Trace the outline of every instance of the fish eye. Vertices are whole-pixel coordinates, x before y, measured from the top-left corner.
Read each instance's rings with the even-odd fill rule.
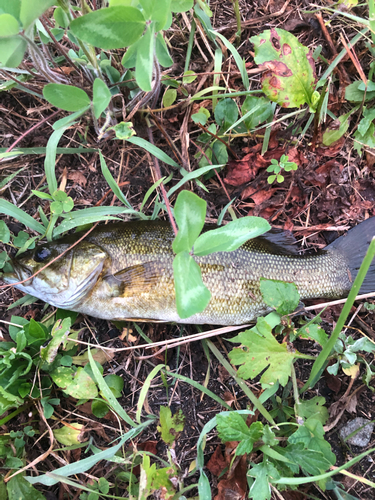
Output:
[[[50,256],[51,252],[48,248],[42,247],[37,249],[34,255],[34,260],[39,263],[44,261]]]

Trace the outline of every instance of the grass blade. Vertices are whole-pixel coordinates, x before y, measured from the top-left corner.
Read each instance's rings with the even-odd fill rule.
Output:
[[[179,165],[165,153],[160,149],[146,140],[140,137],[132,137],[127,139],[127,141],[144,149],[157,158],[167,164],[180,169],[180,165]]]
[[[10,216],[16,219],[27,227],[41,234],[45,233],[46,229],[45,227],[28,214],[22,210],[6,200],[0,199],[0,213]]]

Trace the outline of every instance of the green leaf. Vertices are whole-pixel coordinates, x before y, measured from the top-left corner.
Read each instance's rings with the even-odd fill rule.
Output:
[[[7,410],[13,408],[17,408],[23,404],[23,400],[7,391],[0,385],[0,416],[4,414]]]
[[[253,129],[257,127],[262,123],[272,117],[273,113],[272,105],[270,101],[264,97],[259,97],[251,95],[248,95],[245,100],[241,108],[242,115],[249,113],[248,117],[244,119],[245,126],[249,130]]]
[[[152,90],[152,78],[154,62],[154,45],[155,41],[154,32],[154,23],[151,23],[147,28],[145,33],[138,43],[137,45],[136,64],[135,74],[136,82],[143,91],[148,92]]]
[[[151,154],[155,156],[160,160],[169,165],[174,167],[179,168],[179,165],[160,149],[141,137],[132,137],[126,140],[131,143],[134,144],[146,150]],[[190,173],[193,174],[194,172]]]
[[[23,25],[24,30],[36,19],[42,15],[48,8],[55,4],[55,0],[33,0],[32,2],[29,0],[22,0],[20,12],[20,19]]]
[[[113,128],[116,134],[116,138],[120,139],[121,140],[127,140],[131,137],[135,135],[136,133],[133,127],[133,123],[131,122],[121,122],[116,125]]]
[[[110,171],[101,152],[99,152],[101,167],[102,172],[111,189],[117,197],[124,205],[133,210],[130,204],[123,193],[122,192],[120,188],[117,184]]]
[[[21,6],[21,0],[11,0],[13,1],[5,0],[0,0],[0,14],[6,13],[10,14],[16,18],[17,19],[19,19]]]
[[[298,330],[298,335],[302,338],[310,338],[317,342],[323,347],[327,343],[328,337],[327,333],[317,324],[309,322],[309,323]]]
[[[303,443],[295,443],[297,444],[290,445],[286,447],[284,455],[296,464],[300,466],[303,471],[304,472],[311,475],[318,475],[324,472],[330,468],[331,464],[325,457],[322,453],[316,450],[311,450],[305,448]]]
[[[183,80],[182,80],[184,85],[192,83],[197,77],[197,75],[195,71],[189,70],[185,72],[183,76]]]
[[[207,203],[196,195],[193,193],[185,190],[180,192],[175,203],[174,212],[179,231],[172,244],[173,251],[177,254],[178,252],[185,251],[190,252],[204,225],[206,213]]]
[[[168,446],[172,446],[172,445],[177,438],[178,434],[183,431],[185,418],[183,414],[181,409],[178,409],[176,413],[172,416],[171,410],[169,406],[160,406],[160,424],[157,428],[158,432],[160,432],[163,440]]]
[[[238,370],[238,375],[245,380],[254,378],[266,369],[262,375],[260,381],[264,386],[273,386],[278,380],[281,385],[285,386],[291,374],[291,369],[294,357],[299,354],[298,351],[294,352],[289,352],[287,343],[279,344],[272,334],[272,330],[264,318],[258,318],[256,327],[241,333],[235,339],[242,344],[240,348],[235,348],[229,353],[229,357],[232,363],[236,365],[241,365]]]
[[[92,413],[98,418],[103,418],[109,411],[109,409],[108,404],[101,400],[93,400],[91,406]]]
[[[238,441],[240,442],[236,450],[236,455],[242,455],[249,453],[253,450],[253,444],[261,438],[263,429],[263,424],[260,422],[255,422],[251,424],[250,428],[247,426],[243,417],[236,412],[224,412],[217,415],[216,417],[218,434],[223,443],[231,441]]]
[[[193,7],[194,1],[195,0],[171,0],[170,8],[172,12],[176,13],[180,13],[185,12],[189,10]]]
[[[276,102],[283,107],[299,107],[306,103],[312,105],[312,96],[315,89],[315,65],[311,54],[308,48],[302,45],[294,35],[284,30],[276,28],[272,28],[271,30],[267,30],[256,36],[251,37],[250,40],[254,45],[255,51],[255,62],[259,65],[261,69],[268,70],[262,77],[262,89],[266,96],[272,101]]]
[[[279,314],[284,315],[291,313],[297,308],[300,298],[297,287],[294,283],[289,283],[277,280],[269,280],[262,278],[260,280],[260,290],[264,300],[267,305],[276,309]]]
[[[17,68],[22,61],[25,53],[27,44],[25,40],[19,36],[11,36],[13,37],[0,38],[0,65],[5,66],[3,67]]]
[[[170,6],[171,0],[140,0],[140,3],[143,7],[146,18],[151,20],[155,22],[155,31],[159,31],[163,29],[166,24],[170,10]]]
[[[41,234],[45,234],[45,227],[28,214],[21,209],[4,199],[0,199],[0,213],[10,216],[18,220],[27,227]]]
[[[72,21],[70,26],[71,30],[76,37],[96,47],[108,50],[126,47],[135,43],[141,36],[146,25],[144,17],[139,9],[129,6],[114,6],[107,8],[103,8],[99,10],[91,12]]]
[[[19,31],[19,24],[16,18],[11,15],[7,13],[3,14],[0,14],[0,37],[7,37],[15,35],[17,35]]]
[[[249,497],[258,500],[269,500],[271,497],[271,493],[270,482],[272,482],[272,479],[279,479],[280,475],[275,467],[265,458],[260,464],[253,465],[249,471],[247,472],[247,476],[254,477],[255,481],[250,488]]]
[[[233,125],[236,121],[238,117],[238,109],[236,104],[233,99],[229,98],[224,99],[220,100],[215,109],[214,114],[216,122],[219,126],[224,132]]]
[[[155,48],[156,55],[159,62],[161,66],[165,67],[169,67],[173,65],[173,60],[170,55],[165,41],[163,36],[161,32],[159,32],[156,37]]]
[[[69,446],[79,445],[82,442],[78,439],[82,431],[83,425],[75,422],[71,422],[73,423],[69,423],[69,426],[64,426],[60,428],[54,429],[53,432],[54,436],[58,442],[64,445]]]
[[[357,81],[356,81],[349,85],[345,88],[345,99],[350,102],[357,103],[362,103],[365,92],[359,88],[363,82],[361,80]],[[368,90],[366,94],[365,101],[366,102],[373,99],[375,96],[375,91],[370,91]]]
[[[237,249],[248,240],[258,236],[269,230],[270,226],[265,219],[258,217],[243,217],[217,229],[208,231],[199,236],[194,245],[194,254],[198,256],[203,256],[215,252],[225,251],[230,252]]]
[[[71,318],[66,318],[62,321],[58,320],[53,327],[51,333],[52,339],[46,347],[41,347],[40,352],[40,356],[43,361],[47,363],[52,363],[57,355],[60,345],[66,343],[66,340],[70,332],[71,322]]]
[[[107,385],[112,392],[115,397],[116,398],[120,398],[122,394],[122,391],[124,386],[124,382],[123,378],[114,374],[110,374],[103,378],[104,379]]]
[[[70,21],[69,17],[61,7],[57,7],[54,11],[53,16],[55,20],[58,25],[65,29],[69,26]]]
[[[98,119],[102,113],[107,107],[111,100],[112,95],[106,84],[99,78],[95,78],[93,86],[93,98],[94,114],[96,119]]]
[[[168,107],[172,105],[175,101],[177,97],[177,93],[176,89],[170,88],[171,89],[167,89],[163,97],[163,106],[167,108]]]
[[[350,115],[354,112],[352,110],[345,114],[341,116],[336,120],[331,123],[323,133],[322,141],[325,146],[329,146],[339,140],[347,131],[349,127],[350,121]]]
[[[54,106],[67,111],[78,111],[90,104],[90,99],[85,91],[77,87],[70,85],[49,83],[43,87],[43,95],[46,100]]]
[[[6,224],[3,220],[0,220],[0,241],[6,244],[9,243],[10,239],[10,232]]]
[[[173,262],[174,280],[175,284],[177,312],[182,320],[202,311],[207,307],[211,297],[211,293],[203,283],[200,267],[190,255],[188,252],[179,252],[176,256]]]
[[[17,474],[17,475],[11,478],[7,484],[7,491],[9,500],[45,500],[45,496],[30,484],[21,474]]]

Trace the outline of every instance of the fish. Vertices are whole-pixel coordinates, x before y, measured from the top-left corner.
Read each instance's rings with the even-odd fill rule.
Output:
[[[162,221],[135,221],[110,223],[96,228],[74,247],[70,248],[80,238],[82,233],[76,233],[45,244],[41,244],[12,260],[14,271],[3,275],[2,279],[9,284],[27,279],[15,287],[59,308],[74,311],[107,320],[128,320],[220,325],[240,325],[250,322],[272,310],[263,300],[260,290],[260,278],[296,283],[301,300],[316,298],[336,299],[347,296],[372,238],[375,234],[375,216],[361,223],[320,251],[310,255],[301,255],[286,232],[271,231],[248,241],[233,252],[218,252],[205,256],[195,258],[200,267],[203,282],[211,292],[211,299],[203,311],[183,320],[177,314],[172,264],[174,257],[172,246],[174,234],[169,223]],[[361,289],[361,294],[375,291],[375,272],[373,263]],[[30,277],[65,251],[64,255],[39,272],[35,277]],[[217,227],[206,225],[204,231]]]

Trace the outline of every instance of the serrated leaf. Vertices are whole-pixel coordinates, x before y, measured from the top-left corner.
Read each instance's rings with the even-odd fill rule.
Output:
[[[317,450],[305,449],[303,443],[296,443],[298,444],[289,445],[285,450],[285,456],[291,460],[291,461],[300,466],[303,471],[304,472],[311,475],[317,475],[321,474],[330,468],[331,464],[325,457],[322,453]]]
[[[176,254],[183,251],[190,252],[199,235],[203,228],[205,220],[207,203],[202,199],[190,191],[183,190],[179,194],[176,201],[174,209],[174,213],[178,228],[178,233],[173,242],[172,246],[173,250]]]
[[[312,97],[315,87],[315,64],[312,55],[307,47],[303,46],[294,35],[284,30],[275,28],[263,32],[259,35],[251,37],[250,40],[254,45],[255,51],[255,62],[263,69],[267,70],[262,77],[262,87],[263,91],[270,100],[276,102],[283,107],[299,107],[306,103],[312,105]]]
[[[319,326],[318,324],[312,323],[307,325],[306,325],[299,329],[298,331],[298,335],[302,338],[310,338],[317,342],[318,343],[319,343],[323,348],[326,343],[328,339],[328,336],[324,329]]]
[[[76,37],[96,47],[108,50],[126,47],[136,42],[141,36],[146,25],[144,17],[139,9],[129,6],[114,6],[107,8],[103,8],[99,10],[91,12],[73,20],[70,25],[71,30]]]
[[[184,319],[203,311],[207,306],[212,295],[203,282],[200,267],[186,250],[177,254],[173,262],[174,279],[175,285],[177,311],[180,318]]]
[[[238,455],[243,455],[252,451],[254,443],[262,437],[263,425],[261,422],[253,422],[249,428],[246,424],[242,416],[235,412],[229,412],[225,413],[217,414],[217,428],[220,439],[224,442],[235,441],[239,441],[235,454]]]
[[[277,280],[269,280],[261,278],[260,281],[260,290],[264,300],[267,305],[276,309],[279,314],[284,315],[291,313],[297,308],[300,298],[297,287],[294,283],[289,283]]]
[[[252,466],[247,475],[256,479],[250,488],[249,494],[249,498],[260,500],[269,500],[271,497],[271,489],[269,484],[272,480],[279,479],[280,475],[277,470],[267,459],[263,459],[263,462]]]
[[[243,345],[239,348],[235,348],[229,353],[229,357],[232,363],[236,365],[241,365],[238,370],[238,376],[246,380],[252,379],[266,369],[259,381],[263,384],[269,386],[274,385],[278,380],[281,385],[285,386],[291,374],[291,367],[295,356],[299,352],[288,352],[288,347],[286,343],[279,344],[272,334],[272,329],[267,323],[264,318],[258,318],[257,326],[238,335],[236,339]]]
[[[157,428],[158,432],[160,432],[163,440],[167,445],[171,446],[176,439],[178,434],[183,431],[184,427],[185,418],[180,408],[172,417],[171,409],[167,406],[160,406],[160,424]]]
[[[324,397],[320,396],[316,396],[309,400],[301,401],[300,402],[297,409],[298,415],[306,419],[314,418],[316,420],[320,421],[324,425],[327,421],[329,416],[327,408],[324,405],[326,401]]]
[[[47,363],[52,363],[56,356],[59,348],[61,344],[65,344],[67,338],[70,332],[71,322],[70,318],[65,318],[63,321],[59,320],[56,322],[52,329],[51,336],[52,334],[52,339],[47,346],[41,347],[40,351],[41,359]]]
[[[270,229],[270,226],[265,219],[258,217],[243,217],[217,229],[211,230],[199,236],[194,245],[194,254],[198,256],[204,256],[214,252],[224,251],[229,252],[236,250],[249,239],[254,238],[264,233]]]

